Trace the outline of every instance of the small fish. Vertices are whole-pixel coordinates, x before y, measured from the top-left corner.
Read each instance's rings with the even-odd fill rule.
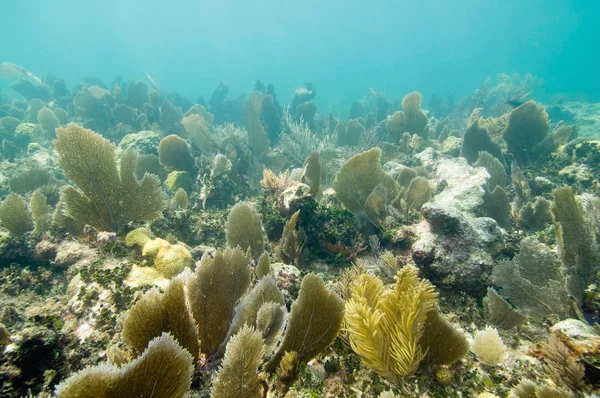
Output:
[[[153,87],[155,90],[160,92],[161,91],[159,86],[157,82],[155,81],[153,77],[146,72],[144,72],[145,75],[150,82]]]
[[[508,105],[513,108],[516,108],[524,104],[527,101],[520,99],[507,99],[503,102],[507,105]]]
[[[34,82],[38,85],[43,85],[42,81],[37,77],[30,72],[19,66],[15,64],[7,62],[3,62],[5,63],[0,64],[0,76],[6,79],[13,79],[28,78]]]

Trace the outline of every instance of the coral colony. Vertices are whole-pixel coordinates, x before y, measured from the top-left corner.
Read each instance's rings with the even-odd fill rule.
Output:
[[[228,99],[228,87],[221,82],[209,100],[192,101],[160,89],[154,80],[106,83],[96,79],[71,87],[53,74],[40,79],[14,64],[2,64],[3,69],[18,72],[12,87],[22,98],[0,96],[0,396],[5,397],[115,398],[248,397],[580,397],[600,392],[600,337],[597,324],[600,308],[600,133],[580,130],[576,108],[566,103],[542,104],[529,97],[516,77],[480,89],[457,104],[434,95],[426,107],[418,91],[394,100],[372,89],[341,114],[326,113],[315,104],[316,88],[307,82],[285,101],[275,95],[275,87],[258,82],[250,95]]]

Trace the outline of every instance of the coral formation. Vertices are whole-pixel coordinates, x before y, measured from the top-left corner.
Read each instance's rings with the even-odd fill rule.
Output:
[[[139,80],[85,78],[73,87],[52,72],[38,77],[19,65],[0,64],[0,120],[0,394],[4,397],[208,397],[341,397],[494,397],[592,396],[600,391],[598,318],[600,314],[600,152],[598,106],[566,96],[550,98],[533,89],[540,81],[531,75],[498,75],[459,99],[415,92],[394,99],[394,86],[369,89],[362,98],[334,100],[331,84],[317,100],[313,83],[300,85],[285,101],[273,85],[258,80],[246,95],[220,81],[212,94],[192,101],[172,90],[173,79],[161,81],[144,72]]]
[[[168,334],[162,334],[148,344],[148,348],[135,360],[121,367],[106,365],[88,368],[72,376],[56,387],[56,395],[61,398],[116,398],[152,396],[158,398],[178,398],[184,396],[190,385],[193,371],[191,355],[179,346],[175,340]]]
[[[346,305],[346,326],[352,348],[368,366],[384,377],[397,384],[404,378],[414,374],[426,353],[419,344],[424,331],[427,314],[435,309],[437,294],[430,284],[418,278],[415,270],[408,267],[398,271],[393,289],[386,289],[380,279],[368,274],[361,275],[352,286],[351,298]]]
[[[129,221],[145,221],[157,218],[164,205],[164,201],[158,179],[151,175],[145,175],[141,181],[135,177],[135,169],[137,162],[137,155],[132,152],[127,152],[121,156],[120,169],[117,168],[114,145],[100,135],[71,123],[65,128],[57,128],[57,139],[53,142],[58,155],[58,159],[66,176],[74,182],[80,190],[67,186],[62,192],[69,215],[75,219],[101,230],[119,232]]]
[[[506,358],[507,354],[507,350],[497,330],[488,326],[485,329],[477,331],[474,337],[471,346],[471,351],[476,354],[480,361],[487,365],[493,366],[501,364]]]
[[[264,251],[263,228],[259,215],[255,209],[245,202],[240,202],[231,208],[225,225],[227,242],[230,248],[235,248],[239,247],[244,251],[250,249],[254,256],[258,256]]]

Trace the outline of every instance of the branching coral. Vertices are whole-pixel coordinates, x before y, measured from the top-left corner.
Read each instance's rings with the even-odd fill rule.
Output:
[[[211,395],[212,398],[259,398],[263,396],[263,384],[259,378],[258,368],[262,359],[262,338],[259,332],[252,327],[246,325],[237,333],[232,338],[227,345],[224,359],[213,383]]]
[[[258,256],[264,251],[263,228],[259,215],[255,209],[245,202],[240,202],[231,208],[226,223],[226,234],[227,242],[230,248],[235,248],[239,246],[244,251],[251,249],[253,254]]]
[[[15,235],[21,235],[33,229],[34,226],[31,215],[23,198],[16,194],[10,194],[0,205],[0,221],[1,225]]]
[[[56,393],[59,398],[121,398],[142,397],[165,398],[183,398],[190,385],[193,372],[192,356],[185,350],[168,334],[163,334],[150,342],[147,349],[135,360],[121,367],[105,364],[94,367],[87,368],[72,376],[57,386]]]
[[[239,249],[228,249],[223,252],[217,251],[213,258],[206,253],[199,263],[193,276],[189,278],[187,286],[188,302],[196,324],[201,344],[201,350],[209,359],[218,352],[219,348],[226,336],[234,315],[234,309],[237,303],[247,290],[250,284],[250,275],[249,258]]]
[[[381,184],[386,192],[386,196],[389,201],[393,200],[399,193],[399,187],[395,180],[384,172],[380,165],[381,149],[377,148],[373,148],[365,152],[356,155],[349,159],[342,167],[336,176],[333,185],[337,198],[351,211],[355,214],[364,210],[367,199],[376,186]]]
[[[65,128],[57,128],[57,139],[53,142],[60,163],[66,176],[74,182],[80,190],[68,186],[62,191],[68,214],[76,220],[90,225],[99,230],[120,231],[129,221],[148,221],[158,217],[165,204],[158,177],[146,174],[140,182],[135,176],[137,157],[135,153],[128,151],[121,156],[120,169],[116,165],[115,146],[98,134],[74,124],[70,124]]]
[[[383,377],[395,383],[414,374],[425,354],[418,342],[423,335],[427,314],[435,308],[437,294],[431,284],[419,279],[414,268],[406,267],[398,271],[394,288],[386,289],[381,280],[371,274],[363,274],[352,285],[352,297],[346,304],[346,327],[352,349],[360,356],[364,363]]]
[[[542,349],[545,359],[545,367],[552,379],[557,385],[568,388],[576,392],[585,390],[586,388],[584,381],[585,369],[583,365],[579,364],[571,354],[568,348],[560,339],[557,335],[552,334],[547,342],[542,345]]]
[[[480,361],[487,365],[493,366],[501,364],[506,359],[507,353],[506,348],[496,329],[492,328],[488,326],[484,329],[476,332],[471,347],[471,351],[476,354]]]
[[[274,370],[287,352],[296,351],[299,363],[304,363],[309,361],[331,344],[340,330],[344,316],[344,302],[334,293],[327,289],[322,279],[314,274],[308,274],[303,278],[298,298],[292,305],[287,326],[283,340],[267,366],[270,370]]]

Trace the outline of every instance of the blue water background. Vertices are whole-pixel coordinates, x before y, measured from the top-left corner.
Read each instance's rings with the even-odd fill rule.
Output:
[[[41,76],[50,71],[66,79],[71,87],[86,76],[98,77],[108,84],[118,75],[126,80],[143,79],[146,71],[167,91],[175,91],[194,101],[200,93],[207,98],[220,80],[230,85],[230,96],[250,92],[257,78],[273,84],[282,102],[289,101],[295,87],[306,81],[314,82],[318,91],[317,103],[330,109],[343,108],[373,87],[391,97],[399,97],[412,90],[422,91],[426,99],[433,93],[459,96],[470,93],[487,78],[502,73],[532,73],[545,81],[536,94],[541,98],[563,92],[573,98],[600,101],[600,1],[535,0],[409,1],[300,0],[210,1],[186,0],[155,1],[149,0],[0,0],[0,62],[13,62]]]

